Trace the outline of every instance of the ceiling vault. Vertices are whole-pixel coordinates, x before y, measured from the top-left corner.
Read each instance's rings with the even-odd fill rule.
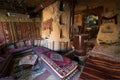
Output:
[[[4,9],[3,10],[16,12],[25,14],[36,15],[38,13],[44,8],[50,5],[56,1],[58,0],[0,0],[0,9]]]
[[[42,3],[37,6],[36,7],[33,11],[34,13],[35,11],[35,13],[44,8],[55,2],[57,0],[44,0]]]

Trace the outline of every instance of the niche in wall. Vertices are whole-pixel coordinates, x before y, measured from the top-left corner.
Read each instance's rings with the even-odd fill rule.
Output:
[[[112,23],[117,24],[117,14],[111,17],[107,17],[103,16],[102,18],[102,22],[103,24],[106,23]]]
[[[60,0],[59,10],[62,11],[64,11],[64,4],[63,0]]]

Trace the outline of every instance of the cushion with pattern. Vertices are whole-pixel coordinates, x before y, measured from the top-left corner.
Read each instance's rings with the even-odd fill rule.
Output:
[[[58,52],[51,51],[44,53],[39,52],[37,48],[36,50],[34,47],[34,51],[38,54],[40,54],[41,59],[56,73],[60,78],[64,78],[71,74],[75,69],[76,71],[77,66],[78,68],[78,63],[68,58],[57,53]]]

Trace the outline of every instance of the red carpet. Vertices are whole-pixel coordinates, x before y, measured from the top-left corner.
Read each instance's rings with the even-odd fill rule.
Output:
[[[106,59],[100,56],[95,56],[95,57],[91,55],[90,56],[86,63],[82,73],[79,80],[94,80],[96,79],[103,80],[109,79],[112,80],[110,79],[115,80],[118,79],[116,80],[120,79],[120,62],[111,60],[110,59]]]

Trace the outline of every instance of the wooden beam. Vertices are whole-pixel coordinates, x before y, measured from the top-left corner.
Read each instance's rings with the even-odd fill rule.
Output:
[[[45,0],[35,8],[32,12],[36,13],[42,9],[50,5],[56,1],[57,0]]]

